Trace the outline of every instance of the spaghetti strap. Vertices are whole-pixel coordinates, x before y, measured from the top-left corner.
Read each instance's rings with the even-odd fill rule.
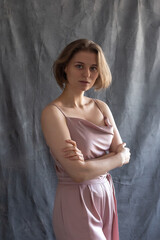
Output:
[[[108,118],[104,113],[97,102],[96,99],[93,99],[97,107],[98,107],[102,114],[105,120],[105,122],[107,125],[108,126],[112,126]]]
[[[104,114],[96,100],[97,99],[93,99],[96,105],[99,109],[103,115],[104,117]]]
[[[53,103],[51,104],[58,108],[63,115],[64,115],[65,118],[66,116],[65,114],[60,107]]]

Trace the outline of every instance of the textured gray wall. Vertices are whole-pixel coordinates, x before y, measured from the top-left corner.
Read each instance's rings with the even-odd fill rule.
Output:
[[[40,124],[40,114],[45,105],[58,96],[61,92],[52,76],[51,67],[54,60],[66,44],[78,38],[87,38],[93,40],[102,46],[111,69],[113,77],[113,83],[109,90],[100,92],[89,91],[86,95],[101,99],[108,103],[112,111],[123,139],[131,149],[132,155],[130,164],[112,171],[118,203],[119,224],[121,240],[160,240],[160,153],[159,143],[160,135],[160,78],[160,0],[49,0],[1,0],[0,7],[0,101],[0,230],[0,240],[55,240],[52,228],[52,213],[56,184],[56,179],[53,162],[50,156],[42,135]]]

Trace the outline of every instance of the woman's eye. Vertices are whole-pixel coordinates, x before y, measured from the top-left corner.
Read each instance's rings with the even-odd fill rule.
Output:
[[[94,66],[90,68],[92,72],[93,70],[94,72],[97,71],[97,67]]]
[[[81,69],[84,67],[82,66],[84,65],[79,64],[75,65],[77,67],[75,68]]]

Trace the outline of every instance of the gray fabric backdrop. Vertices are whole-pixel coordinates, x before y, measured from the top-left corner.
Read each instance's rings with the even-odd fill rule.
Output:
[[[154,0],[27,0],[1,0],[0,5],[0,110],[0,240],[55,240],[52,228],[52,213],[56,184],[56,179],[53,162],[43,138],[40,125],[40,114],[45,105],[58,96],[61,92],[53,78],[51,68],[53,62],[66,44],[78,38],[89,38],[101,45],[104,51],[113,75],[113,84],[107,91],[97,92],[89,91],[86,95],[103,100],[108,103],[112,111],[122,137],[131,149],[132,155],[130,164],[112,172],[113,179],[115,184],[118,206],[120,236],[121,240],[160,240],[160,153],[159,143],[160,131],[160,111],[159,107],[160,97],[160,0]]]

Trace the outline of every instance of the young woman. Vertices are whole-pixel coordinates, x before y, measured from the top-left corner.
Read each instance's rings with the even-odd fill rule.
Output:
[[[102,51],[101,47],[92,41],[85,39],[80,39],[69,44],[62,52],[53,67],[56,80],[59,85],[63,90],[62,94],[56,99],[46,106],[42,113],[41,123],[43,132],[48,146],[55,161],[56,170],[58,181],[53,214],[53,224],[56,237],[56,240],[119,240],[117,209],[114,188],[111,176],[108,172],[113,169],[128,163],[130,158],[130,151],[122,141],[111,112],[107,104],[99,100],[86,97],[84,93],[91,88],[98,90],[109,87],[111,80],[111,74]]]

